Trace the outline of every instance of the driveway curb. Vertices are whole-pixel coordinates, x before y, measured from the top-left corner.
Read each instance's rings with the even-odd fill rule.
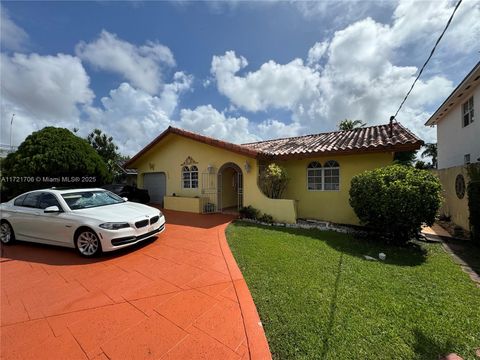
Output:
[[[250,356],[250,359],[255,360],[259,359],[264,360],[272,359],[268,343],[263,328],[262,324],[252,297],[244,278],[229,247],[225,234],[225,230],[230,223],[220,226],[218,233],[218,238],[221,249],[233,282],[238,301],[239,302],[243,318]]]

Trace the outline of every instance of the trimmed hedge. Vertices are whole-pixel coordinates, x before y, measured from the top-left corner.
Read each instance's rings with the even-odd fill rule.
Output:
[[[470,181],[467,188],[468,196],[469,218],[471,233],[471,237],[473,241],[480,242],[480,181]]]
[[[400,165],[394,165],[380,168],[362,173],[353,177],[350,190],[350,203],[362,224],[366,226],[390,242],[398,244],[405,244],[420,231],[422,224],[432,225],[434,221],[441,202],[441,185],[437,177],[428,171]]]

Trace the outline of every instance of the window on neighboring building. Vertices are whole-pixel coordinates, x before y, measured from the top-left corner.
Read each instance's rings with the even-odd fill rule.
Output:
[[[462,121],[463,127],[465,127],[472,123],[474,120],[474,106],[473,97],[472,95],[462,106]]]
[[[192,166],[184,166],[182,169],[182,184],[183,188],[198,188],[198,168],[194,165]]]
[[[339,165],[336,161],[330,160],[325,163],[324,168],[324,190],[339,190]]]
[[[308,190],[317,191],[322,190],[322,184],[323,186],[322,177],[322,165],[318,162],[314,161],[309,164],[307,168],[307,186]]]
[[[470,154],[465,154],[464,157],[464,164],[466,165],[470,164]]]

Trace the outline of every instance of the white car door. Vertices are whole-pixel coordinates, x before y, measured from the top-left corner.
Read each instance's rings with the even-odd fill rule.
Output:
[[[45,192],[40,195],[38,206],[39,212],[36,218],[34,226],[35,236],[43,242],[62,245],[69,245],[73,246],[73,232],[75,227],[70,215],[64,212],[58,200],[54,194]],[[52,206],[56,206],[62,211],[53,213],[45,213],[45,209]]]
[[[16,236],[20,240],[27,240],[36,241],[35,231],[34,230],[36,222],[39,213],[38,204],[38,200],[41,192],[34,192],[26,194],[26,195],[21,202],[17,203],[12,210],[14,212],[12,222],[12,226]]]

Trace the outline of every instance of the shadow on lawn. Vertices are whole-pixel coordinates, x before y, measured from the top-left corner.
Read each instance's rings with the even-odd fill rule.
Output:
[[[322,352],[320,358],[321,359],[325,359],[329,351],[329,343],[332,336],[333,330],[333,325],[335,321],[337,306],[338,290],[342,271],[343,259],[343,252],[340,256],[338,266],[336,278],[334,288],[334,293],[330,304],[330,308],[326,335],[323,340]]]
[[[329,231],[323,231],[316,229],[305,229],[278,227],[272,227],[239,221],[237,221],[235,226],[248,227],[257,227],[290,234],[308,237],[314,240],[322,241],[335,250],[342,253],[362,259],[367,255],[377,259],[380,252],[384,252],[387,256],[384,263],[399,266],[417,266],[422,264],[426,261],[427,255],[427,250],[417,243],[410,243],[404,247],[385,244],[368,238],[357,238],[352,235]]]
[[[447,238],[443,238],[444,243],[447,248],[453,253],[455,262],[460,264],[469,266],[479,277],[480,275],[480,245],[468,240],[458,240]]]
[[[454,352],[454,344],[449,340],[444,343],[440,343],[429,337],[418,328],[413,330],[415,338],[415,342],[413,345],[413,349],[418,359],[426,360],[430,359],[433,360],[437,360],[453,352]],[[465,354],[462,355],[465,356]]]

